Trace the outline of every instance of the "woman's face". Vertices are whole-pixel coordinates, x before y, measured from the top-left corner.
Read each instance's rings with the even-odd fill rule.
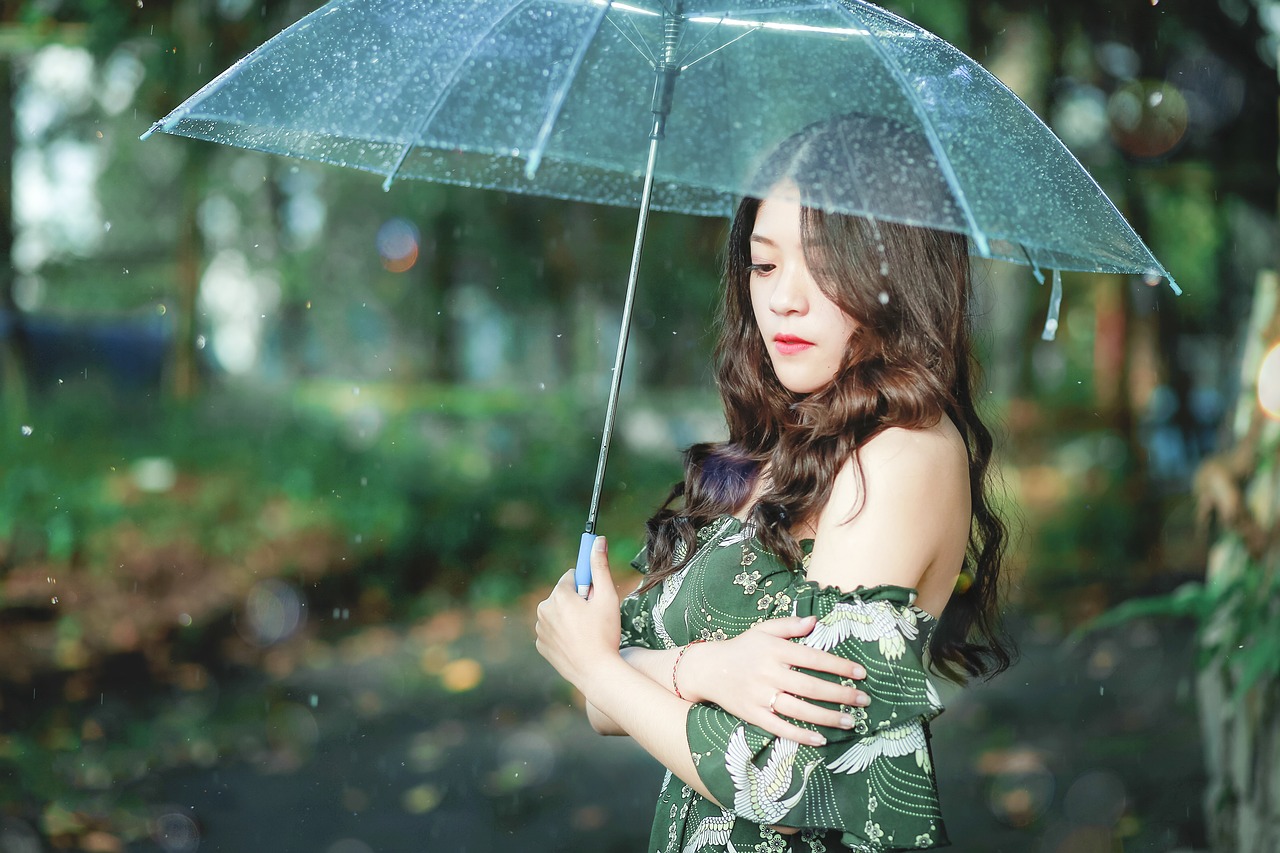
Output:
[[[784,185],[760,203],[750,241],[750,292],[755,320],[779,381],[788,390],[797,394],[812,393],[830,383],[837,373],[857,323],[828,298],[818,286],[807,264],[801,239],[801,209],[795,188]]]

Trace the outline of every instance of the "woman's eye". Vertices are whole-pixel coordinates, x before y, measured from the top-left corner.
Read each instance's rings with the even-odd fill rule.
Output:
[[[777,267],[773,263],[762,262],[760,263],[753,263],[748,265],[747,269],[749,273],[760,274],[767,274],[772,271]]]

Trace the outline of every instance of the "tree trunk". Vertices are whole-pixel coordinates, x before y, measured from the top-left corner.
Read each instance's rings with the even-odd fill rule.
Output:
[[[10,56],[0,56],[0,314],[6,315],[9,322],[7,334],[0,328],[0,400],[5,417],[0,428],[16,431],[27,416],[26,336],[21,320],[21,313],[14,299],[14,269],[12,261],[12,249],[14,240],[13,205],[13,174],[15,149],[13,87],[13,62]]]
[[[1272,853],[1280,848],[1280,715],[1276,714],[1280,691],[1280,677],[1273,650],[1277,643],[1276,582],[1280,577],[1280,466],[1276,459],[1280,446],[1280,422],[1266,416],[1258,402],[1259,368],[1266,350],[1280,341],[1280,278],[1274,271],[1260,274],[1244,348],[1240,397],[1230,425],[1234,447],[1206,461],[1196,477],[1196,494],[1202,514],[1214,513],[1221,531],[1210,553],[1206,579],[1210,590],[1241,589],[1242,595],[1217,595],[1215,608],[1203,626],[1199,642],[1205,663],[1198,676],[1197,689],[1209,780],[1205,801],[1211,848],[1216,853]],[[1263,663],[1263,674],[1250,682],[1250,670]]]

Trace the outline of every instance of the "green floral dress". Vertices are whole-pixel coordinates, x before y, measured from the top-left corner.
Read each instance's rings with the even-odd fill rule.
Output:
[[[699,640],[727,640],[766,618],[815,615],[820,619],[808,637],[797,640],[862,663],[869,675],[858,685],[872,697],[869,708],[843,707],[857,721],[853,731],[822,728],[828,744],[817,748],[773,736],[708,703],[692,706],[685,727],[694,762],[704,785],[725,808],[715,805],[668,773],[662,785],[648,850],[658,853],[705,853],[709,851],[884,851],[941,847],[949,844],[939,809],[930,751],[928,723],[943,707],[925,672],[922,656],[936,621],[914,605],[915,591],[895,586],[862,587],[850,593],[815,585],[759,544],[752,525],[726,515],[699,531],[697,551],[683,569],[650,590],[626,597],[622,604],[622,645],[664,650]],[[801,827],[800,834],[782,835],[769,826]],[[644,572],[643,556],[632,564]],[[804,542],[806,561],[812,542]],[[837,676],[813,673],[834,681]]]

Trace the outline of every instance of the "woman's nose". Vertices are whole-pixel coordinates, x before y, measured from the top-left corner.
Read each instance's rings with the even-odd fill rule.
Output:
[[[776,284],[770,299],[770,310],[777,314],[783,315],[788,314],[803,313],[807,307],[807,297],[808,277],[805,271],[794,268],[782,272],[775,278]]]

